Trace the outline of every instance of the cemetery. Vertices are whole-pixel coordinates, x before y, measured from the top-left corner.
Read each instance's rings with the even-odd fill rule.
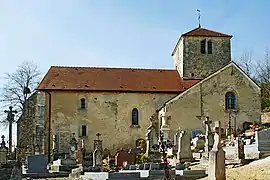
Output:
[[[235,130],[229,123],[228,127],[221,127],[221,121],[212,122],[209,117],[206,117],[204,122],[205,126],[205,131],[193,130],[189,133],[186,129],[179,128],[171,140],[169,137],[169,128],[165,120],[160,127],[155,113],[149,120],[150,124],[145,135],[144,139],[139,139],[135,142],[136,146],[125,149],[119,149],[115,154],[111,154],[109,150],[103,148],[103,143],[102,134],[97,133],[94,142],[94,151],[89,153],[84,151],[84,145],[83,141],[76,139],[75,134],[70,135],[70,141],[66,143],[68,148],[64,149],[63,153],[54,156],[54,160],[50,163],[47,155],[39,154],[28,155],[25,161],[21,163],[16,160],[6,145],[5,136],[1,137],[0,155],[1,175],[0,179],[6,179],[10,177],[39,179],[46,178],[59,178],[64,177],[71,179],[107,180],[112,179],[118,180],[125,179],[181,179],[194,179],[207,178],[211,180],[226,179],[226,173],[227,167],[232,165],[236,167],[249,163],[254,160],[265,158],[270,155],[270,129],[255,123],[244,122],[242,130]]]

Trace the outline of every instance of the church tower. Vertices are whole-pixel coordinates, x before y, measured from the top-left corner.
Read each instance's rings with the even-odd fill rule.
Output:
[[[178,71],[181,77],[189,79],[204,78],[208,76],[230,62],[231,60],[231,45],[230,41],[233,36],[217,32],[200,27],[198,27],[184,34],[182,34],[175,47],[172,53],[172,55],[174,62],[174,66]]]

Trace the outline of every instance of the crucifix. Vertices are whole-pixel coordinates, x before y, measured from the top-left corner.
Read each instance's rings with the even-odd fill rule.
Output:
[[[198,8],[197,10],[198,14],[198,18],[199,28],[201,27],[200,18],[201,20],[201,12]]]
[[[12,152],[12,123],[15,122],[14,119],[15,113],[19,113],[15,110],[11,110],[14,108],[11,106],[10,105],[9,110],[6,110],[3,112],[7,113],[7,120],[9,123],[9,152]]]
[[[97,136],[97,140],[99,140],[99,138],[101,135],[102,134],[98,133],[95,135]]]

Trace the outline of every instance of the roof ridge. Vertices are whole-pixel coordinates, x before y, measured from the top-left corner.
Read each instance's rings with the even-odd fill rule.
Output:
[[[165,71],[163,70],[168,71],[176,71],[176,69],[170,68],[171,69],[167,68],[145,68],[133,67],[135,68],[131,67],[105,67],[89,66],[62,66],[54,65],[49,68],[82,68],[97,69],[118,69],[133,70],[151,70],[158,71],[160,70]]]
[[[195,30],[200,30],[209,31],[213,33],[214,33],[227,37],[232,37],[232,35],[226,34],[222,32],[214,31],[216,30],[209,29],[202,27],[198,27],[181,35],[182,36],[189,36],[190,34],[191,33],[197,31]],[[209,36],[211,36],[210,34]]]

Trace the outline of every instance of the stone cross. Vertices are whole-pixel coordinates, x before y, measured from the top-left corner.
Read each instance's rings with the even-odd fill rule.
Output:
[[[212,143],[212,138],[213,138],[212,136],[210,124],[213,122],[209,120],[209,117],[206,117],[206,120],[204,122],[205,126],[206,124],[205,128],[206,132],[205,133],[206,137],[205,138],[205,152],[209,152],[210,150],[209,146],[210,146],[214,145]]]
[[[3,112],[7,113],[7,120],[9,123],[9,143],[8,141],[9,145],[9,152],[12,152],[12,123],[15,122],[14,119],[15,113],[19,113],[15,110],[11,110],[14,108],[11,106],[10,105],[9,110],[6,110]]]
[[[220,121],[216,121],[215,124],[215,132],[213,149],[210,151],[209,155],[209,159],[208,174],[209,180],[226,180],[225,159],[225,153],[222,147],[221,148],[220,138],[221,132]]]
[[[217,150],[221,148],[221,142],[220,144],[221,140],[221,132],[220,121],[216,121],[215,124],[215,130],[214,141],[213,150]]]
[[[101,135],[102,134],[98,133],[95,135],[97,136],[97,140],[99,140],[99,138]]]

